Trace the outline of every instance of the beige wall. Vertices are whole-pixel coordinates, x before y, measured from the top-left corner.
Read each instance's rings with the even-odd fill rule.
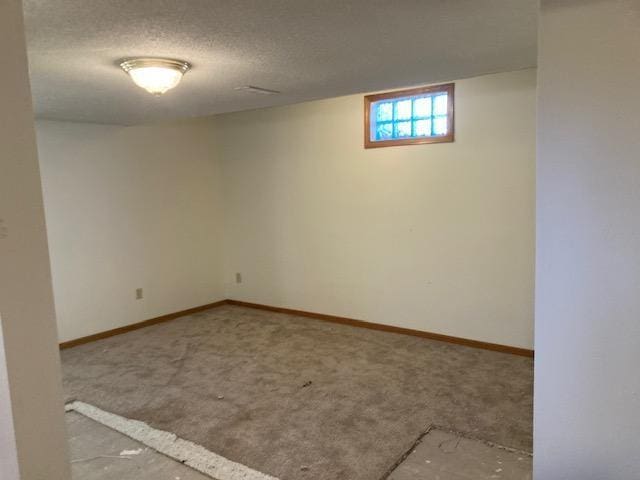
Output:
[[[19,477],[19,471],[17,449],[13,417],[13,409],[12,405],[7,362],[7,358],[5,354],[2,322],[2,318],[0,315],[0,478],[8,480],[17,480]]]
[[[456,81],[456,143],[363,150],[363,97],[359,95],[215,117],[211,122],[223,168],[225,223],[225,279],[228,296],[235,299],[337,315],[526,348],[533,346],[535,99],[536,90],[535,69]],[[235,272],[242,272],[243,283],[235,284]]]
[[[137,127],[125,127],[42,121],[37,123],[37,129],[54,284],[54,289],[61,341],[73,339],[223,299],[222,275],[221,203],[217,165],[211,160],[212,150],[208,128],[200,122]],[[144,289],[144,300],[135,300],[135,290],[139,287]]]
[[[536,349],[534,477],[538,480],[592,479],[625,480],[640,477],[640,376],[636,370],[640,362],[640,100],[640,3],[636,0],[546,0],[542,2],[539,59],[539,97],[537,199]]]
[[[62,397],[55,321],[40,179],[36,150],[25,48],[21,1],[3,0],[0,4],[0,56],[3,60],[0,81],[0,340],[3,344],[0,348],[0,479],[8,480],[25,480],[68,480],[70,476],[64,430]]]
[[[320,312],[526,348],[532,348],[534,220],[535,69],[457,81],[456,143],[364,150],[362,144],[362,95],[227,115],[172,125],[124,127],[41,121],[37,126],[60,336],[65,341],[229,297],[247,301]],[[136,287],[145,288],[145,300],[134,300]],[[235,284],[235,272],[242,272],[243,283]]]

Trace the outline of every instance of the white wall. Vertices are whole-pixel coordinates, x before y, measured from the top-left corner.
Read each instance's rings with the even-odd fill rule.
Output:
[[[6,480],[37,480],[68,480],[70,476],[64,430],[62,397],[55,320],[39,170],[37,158],[25,47],[21,2],[17,0],[3,0],[0,4],[0,56],[3,60],[0,81],[0,342],[0,402],[0,479]]]
[[[633,0],[586,1],[546,0],[542,2],[539,60],[539,97],[537,199],[536,370],[535,388],[534,471],[536,480],[592,479],[627,480],[640,477],[640,376],[636,370],[640,362],[640,129],[640,2]]]
[[[200,122],[134,127],[121,127],[61,122],[39,121],[37,129],[58,321],[61,342],[224,299],[221,258],[221,232],[222,214],[217,166],[213,159],[209,128]],[[135,290],[138,286],[144,289],[144,300],[135,300]]]
[[[536,70],[528,70],[456,81],[456,143],[363,150],[363,95],[358,95],[295,105],[219,116],[211,120],[223,166],[224,199],[226,215],[225,274],[228,295],[234,299],[319,312],[531,349],[533,340],[535,120]],[[243,284],[234,284],[235,271],[243,274]]]

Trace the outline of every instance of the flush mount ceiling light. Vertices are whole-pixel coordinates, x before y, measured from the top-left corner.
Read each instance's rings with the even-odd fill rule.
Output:
[[[190,64],[184,61],[169,59],[147,58],[136,58],[124,60],[120,63],[120,67],[130,76],[134,83],[154,95],[158,96],[177,86],[186,72],[191,68]]]

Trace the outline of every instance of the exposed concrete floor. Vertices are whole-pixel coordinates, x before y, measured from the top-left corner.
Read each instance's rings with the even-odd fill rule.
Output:
[[[456,434],[432,428],[412,452],[389,476],[387,480],[532,480],[532,457],[523,453],[513,452],[489,445],[479,440],[471,440]]]
[[[524,450],[532,448],[532,359],[406,336],[333,324],[300,317],[232,306],[225,306],[63,351],[63,370],[67,400],[77,399],[127,418],[143,421],[157,429],[172,432],[228,459],[284,480],[368,480],[381,478],[429,427],[435,426],[461,432],[466,436]]]
[[[211,480],[211,479],[186,466],[152,450],[137,442],[115,431],[74,412],[65,413],[72,464],[72,480]],[[123,451],[135,451],[143,449],[138,455],[120,456]]]
[[[115,431],[74,412],[69,412],[65,415],[72,462],[72,480],[211,480],[211,478],[163,455]],[[467,439],[453,433],[432,429],[413,450],[409,456],[389,474],[386,480],[532,480],[532,458],[526,454],[508,451],[488,445],[481,441]],[[136,455],[120,455],[127,451],[141,451]]]

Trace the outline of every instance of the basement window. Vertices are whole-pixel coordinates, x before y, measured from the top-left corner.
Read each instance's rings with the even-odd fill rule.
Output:
[[[365,148],[432,143],[453,142],[454,138],[454,84],[439,85],[365,96]]]

